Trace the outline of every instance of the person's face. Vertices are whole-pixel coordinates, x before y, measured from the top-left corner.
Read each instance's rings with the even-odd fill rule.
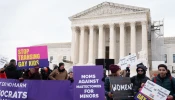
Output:
[[[121,70],[119,69],[116,73],[117,76],[120,76],[121,74]]]
[[[30,70],[31,74],[35,73],[35,68],[30,68]]]
[[[73,76],[73,72],[70,72],[69,75],[72,79]]]
[[[63,65],[59,67],[61,68],[59,69],[63,70],[64,69],[64,65]]]
[[[141,68],[138,68],[138,74],[143,74],[144,72],[145,71]]]
[[[16,61],[10,63],[15,66],[16,66]]]
[[[167,70],[163,67],[159,67],[159,70],[158,68],[160,76],[162,77],[166,76],[167,72]]]

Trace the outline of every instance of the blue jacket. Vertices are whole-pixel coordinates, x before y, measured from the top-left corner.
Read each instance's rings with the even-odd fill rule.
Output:
[[[105,88],[105,92],[106,100],[111,100],[113,99],[109,97],[108,94],[110,91],[111,93],[110,89],[111,91],[110,86],[110,81],[109,77],[106,77],[105,80],[105,85],[104,83],[105,87],[104,85]]]

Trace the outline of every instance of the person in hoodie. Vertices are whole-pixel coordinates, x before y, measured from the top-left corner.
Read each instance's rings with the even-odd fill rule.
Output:
[[[131,79],[131,83],[133,83],[133,90],[135,96],[139,91],[140,87],[141,89],[142,84],[146,83],[147,80],[151,80],[146,76],[147,67],[146,69],[146,66],[145,66],[141,63],[137,65],[137,70],[136,68],[137,74],[137,75],[132,77]]]
[[[68,74],[64,67],[64,63],[59,63],[59,67],[52,72],[49,76],[50,79],[53,80],[67,80],[68,76]]]
[[[4,71],[5,71],[7,78],[8,79],[18,79],[22,78],[22,71],[21,70],[17,70],[16,62],[17,61],[13,59],[11,60],[10,61],[10,62],[8,66],[6,67]]]
[[[34,67],[36,68],[31,68],[28,70],[24,72],[23,77],[24,79],[35,80],[41,80],[42,79],[40,74],[39,71],[39,67],[37,66]]]
[[[110,74],[107,78],[106,76],[105,83],[105,92],[106,100],[113,100],[113,93],[111,92],[110,85],[110,77],[117,77],[115,78],[120,77],[121,77],[120,74],[120,70],[121,72],[120,66],[116,65],[112,65],[114,64],[110,65],[110,67],[109,68],[112,74]]]
[[[73,68],[70,68],[68,72],[68,76],[69,74],[68,79],[72,84],[74,82],[73,75]]]

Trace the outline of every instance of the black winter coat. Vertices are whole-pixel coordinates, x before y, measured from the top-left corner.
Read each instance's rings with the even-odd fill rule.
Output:
[[[149,78],[145,76],[143,77],[139,77],[136,75],[137,76],[133,76],[131,79],[131,83],[133,83],[133,89],[134,95],[138,93],[139,92],[139,88],[141,88],[141,84],[144,83],[146,83],[147,80],[151,80]]]
[[[8,79],[18,79],[22,77],[22,71],[21,70],[17,70],[16,66],[12,65],[9,65],[5,70],[6,75]]]

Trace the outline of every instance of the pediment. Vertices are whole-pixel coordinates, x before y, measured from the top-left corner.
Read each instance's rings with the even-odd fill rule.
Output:
[[[84,11],[74,15],[68,18],[71,18],[69,19],[86,18],[98,16],[101,16],[114,15],[128,13],[133,13],[138,12],[149,11],[149,9],[145,8],[131,6],[114,3],[108,2],[104,2],[98,5],[88,9]]]

